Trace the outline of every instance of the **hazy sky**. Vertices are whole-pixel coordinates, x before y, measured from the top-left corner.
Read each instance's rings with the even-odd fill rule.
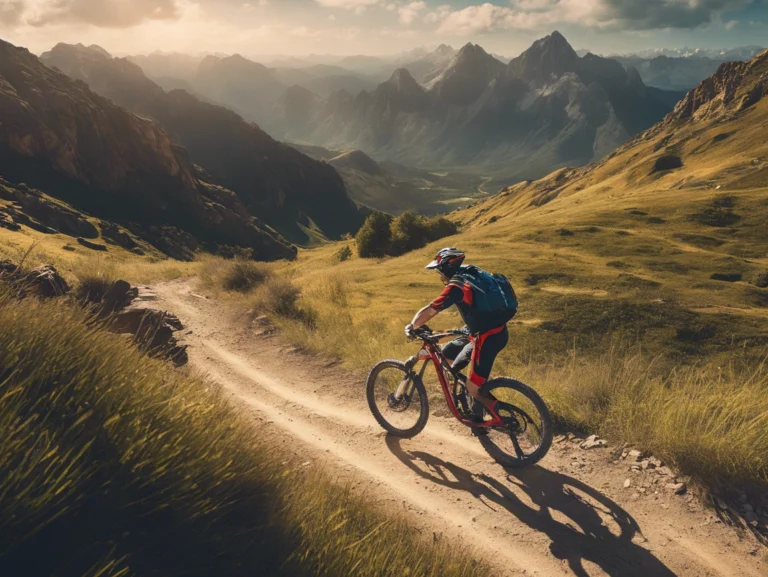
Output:
[[[385,54],[443,42],[458,47],[471,40],[496,53],[514,57],[534,40],[558,28],[575,48],[587,48],[600,53],[622,52],[655,47],[732,47],[750,44],[768,45],[768,0],[497,0],[493,2],[425,0],[0,0],[0,37],[39,53],[59,41],[97,43],[115,54],[148,53],[154,50],[197,52],[241,53],[245,55],[326,53],[343,54]]]

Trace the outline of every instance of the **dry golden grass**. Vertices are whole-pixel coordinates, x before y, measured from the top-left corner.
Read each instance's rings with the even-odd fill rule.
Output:
[[[69,282],[87,276],[106,276],[123,279],[136,283],[146,283],[196,275],[202,266],[200,262],[187,263],[165,258],[158,254],[138,256],[111,244],[107,253],[95,252],[79,245],[74,238],[61,234],[45,234],[23,227],[21,232],[12,232],[0,227],[0,260],[7,259],[17,262],[34,245],[26,261],[28,268],[46,264],[53,264]],[[68,246],[76,250],[66,250],[63,246]],[[94,242],[103,242],[99,238]]]
[[[121,338],[86,327],[81,311],[58,302],[16,301],[0,295],[0,431],[3,437],[0,459],[0,573],[7,575],[126,575],[130,574],[239,575],[268,574],[335,575],[472,575],[488,571],[456,549],[421,541],[399,517],[386,516],[318,473],[285,462],[286,456],[259,443],[252,427],[241,418],[211,384],[142,356]]]

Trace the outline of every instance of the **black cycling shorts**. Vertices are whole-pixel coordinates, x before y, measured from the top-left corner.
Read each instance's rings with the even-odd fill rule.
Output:
[[[506,325],[504,325],[472,338],[463,337],[455,340],[444,346],[443,352],[448,359],[453,361],[452,368],[458,371],[462,370],[471,364],[469,379],[478,386],[482,386],[488,379],[497,355],[508,345],[509,335]]]

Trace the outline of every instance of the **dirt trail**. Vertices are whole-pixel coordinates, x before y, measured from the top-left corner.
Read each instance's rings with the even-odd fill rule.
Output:
[[[613,464],[610,450],[585,451],[572,442],[556,443],[541,465],[525,471],[507,471],[495,463],[462,425],[433,415],[424,433],[409,441],[387,438],[368,412],[363,389],[364,377],[288,348],[273,336],[259,334],[249,320],[196,293],[192,281],[175,281],[154,286],[159,300],[151,304],[176,312],[186,325],[192,365],[220,383],[235,402],[251,415],[257,428],[274,443],[285,445],[286,461],[296,460],[298,466],[323,467],[336,477],[352,484],[357,491],[376,499],[384,508],[410,516],[414,527],[428,538],[461,541],[475,551],[475,556],[495,566],[493,575],[662,576],[718,576],[747,577],[767,575],[766,558],[750,536],[740,537],[689,498],[671,495],[653,484],[645,497],[623,487],[626,477],[639,486],[643,473],[629,474],[627,463]]]

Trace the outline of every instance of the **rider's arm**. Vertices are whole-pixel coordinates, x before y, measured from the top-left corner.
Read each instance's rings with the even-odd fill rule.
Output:
[[[455,285],[447,285],[438,298],[417,313],[412,322],[412,327],[417,328],[425,324],[439,313],[449,308],[458,302],[461,302],[463,298],[463,293],[461,289]]]
[[[414,328],[418,328],[422,326],[428,322],[437,315],[439,311],[438,311],[430,304],[417,312],[411,324]]]

